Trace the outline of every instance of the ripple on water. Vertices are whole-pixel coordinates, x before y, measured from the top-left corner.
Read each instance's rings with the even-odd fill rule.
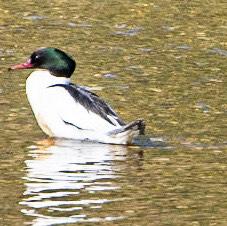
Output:
[[[116,26],[117,30],[113,32],[113,35],[122,36],[135,36],[137,35],[143,30],[142,27],[134,27],[130,28],[126,25],[122,26],[124,25],[120,26],[117,26],[117,28]]]
[[[217,54],[221,56],[227,57],[227,50],[222,49],[218,48],[212,48],[214,49],[210,49],[209,52],[215,54]]]
[[[42,20],[46,18],[44,16],[36,15],[30,15],[22,17],[27,20],[36,21]]]
[[[102,209],[102,206],[119,200],[110,199],[104,192],[119,190],[119,186],[114,185],[112,179],[119,177],[119,176],[113,165],[112,161],[123,161],[125,158],[125,146],[104,145],[91,143],[76,143],[72,141],[57,141],[57,144],[46,147],[39,147],[32,146],[29,151],[29,155],[31,159],[26,161],[27,174],[24,178],[26,186],[23,199],[20,204],[24,206],[22,213],[26,215],[34,217],[33,225],[46,225],[64,223],[89,222],[110,221],[122,218],[124,216],[115,216],[109,215],[97,218],[85,214],[87,208],[94,209]],[[62,213],[70,215],[66,217],[56,216],[57,213]]]

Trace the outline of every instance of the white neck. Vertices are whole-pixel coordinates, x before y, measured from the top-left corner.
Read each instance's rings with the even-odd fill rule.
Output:
[[[45,87],[57,84],[69,84],[70,82],[70,78],[62,77],[57,77],[53,75],[47,70],[37,70],[33,72],[32,72],[29,77],[28,77],[26,82],[26,86],[28,86],[32,85],[34,89],[34,86],[41,88],[42,86],[43,88]]]

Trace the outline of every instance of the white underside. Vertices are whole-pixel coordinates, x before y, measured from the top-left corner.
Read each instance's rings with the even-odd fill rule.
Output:
[[[110,132],[121,127],[114,118],[110,116],[112,121],[116,122],[116,127],[93,112],[89,111],[73,99],[69,93],[63,87],[54,87],[48,88],[49,86],[57,84],[65,84],[69,83],[69,79],[62,77],[56,77],[52,75],[47,71],[43,70],[38,70],[31,73],[26,82],[26,91],[28,99],[37,121],[42,130],[48,135],[52,137],[58,137],[72,139],[83,140],[87,139],[104,143],[123,144],[129,143],[134,136],[138,135],[138,131],[128,131],[110,136]],[[65,123],[64,121],[71,123],[82,129],[79,129],[74,126]]]

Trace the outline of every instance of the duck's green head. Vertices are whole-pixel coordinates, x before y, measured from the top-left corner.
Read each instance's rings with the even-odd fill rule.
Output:
[[[16,65],[11,67],[10,69],[14,70],[15,69],[29,69],[34,68],[45,69],[49,71],[53,75],[59,77],[64,77],[69,78],[75,70],[76,64],[74,60],[64,52],[56,48],[42,48],[32,53],[32,54],[26,63]]]

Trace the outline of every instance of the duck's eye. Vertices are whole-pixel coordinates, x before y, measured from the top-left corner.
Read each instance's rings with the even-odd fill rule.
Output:
[[[35,57],[35,60],[39,59],[39,56],[37,54]]]
[[[40,60],[40,56],[35,54],[34,53],[31,57],[31,61],[34,63],[38,63]]]

